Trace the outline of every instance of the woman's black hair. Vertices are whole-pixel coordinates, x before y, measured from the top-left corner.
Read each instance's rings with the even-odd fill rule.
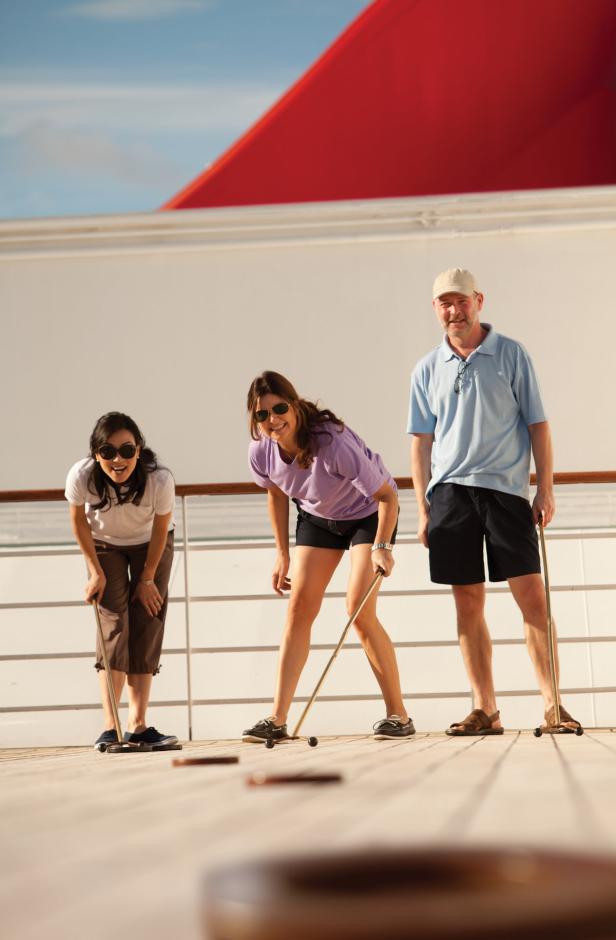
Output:
[[[119,412],[109,412],[98,419],[90,437],[90,453],[93,463],[88,479],[88,489],[98,494],[99,502],[91,508],[104,511],[112,506],[112,494],[115,503],[120,505],[131,502],[139,506],[144,493],[148,475],[158,469],[156,454],[149,448],[145,446],[145,440],[138,426],[130,416]],[[107,476],[96,459],[99,449],[114,433],[125,430],[131,433],[140,451],[135,469],[125,484],[117,485]]]

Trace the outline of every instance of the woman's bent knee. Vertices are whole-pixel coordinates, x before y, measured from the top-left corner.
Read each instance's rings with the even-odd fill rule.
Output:
[[[354,619],[353,624],[356,632],[361,639],[366,639],[373,633],[378,623],[375,615],[365,614],[362,613]]]
[[[320,610],[321,604],[320,598],[316,601],[312,598],[301,596],[292,597],[289,602],[287,621],[288,626],[300,628],[306,624],[311,625],[316,618]]]

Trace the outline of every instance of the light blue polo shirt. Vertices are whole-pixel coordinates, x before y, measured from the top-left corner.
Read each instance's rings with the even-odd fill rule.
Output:
[[[490,324],[481,323],[489,331],[482,344],[469,355],[466,362],[453,351],[446,336],[438,347],[419,362],[413,373],[411,384],[408,433],[434,433],[431,475],[426,498],[439,482],[447,482],[488,488],[528,498],[531,445],[528,426],[546,420],[537,379],[530,357],[521,344],[495,332]],[[455,390],[456,379],[460,371],[459,394]]]

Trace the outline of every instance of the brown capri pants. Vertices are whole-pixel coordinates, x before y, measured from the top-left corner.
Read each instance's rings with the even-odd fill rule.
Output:
[[[107,579],[105,590],[99,608],[110,668],[128,674],[157,674],[159,666],[168,601],[168,587],[173,557],[173,530],[168,535],[165,547],[155,575],[155,583],[164,601],[158,616],[152,617],[138,601],[134,601],[133,595],[145,564],[149,543],[127,546],[115,546],[95,539],[96,554]],[[95,666],[97,670],[104,669],[99,640],[97,634],[97,656]]]

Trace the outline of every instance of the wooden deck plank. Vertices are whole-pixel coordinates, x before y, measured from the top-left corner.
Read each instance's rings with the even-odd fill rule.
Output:
[[[481,738],[450,738],[443,735],[433,735],[433,748],[421,752],[416,761],[410,761],[399,769],[402,775],[390,781],[388,798],[383,799],[379,793],[374,794],[376,805],[369,815],[357,820],[342,837],[343,844],[359,844],[375,832],[380,832],[380,844],[412,844],[427,841],[455,841],[460,835],[460,820],[464,820],[464,810],[468,803],[473,804],[475,792],[501,757],[503,738],[494,738],[489,741]]]
[[[0,753],[3,808],[0,829],[3,847],[0,884],[4,932],[21,940],[108,938],[111,927],[115,940],[162,940],[174,935],[189,940],[199,937],[197,917],[199,887],[204,871],[233,860],[279,853],[322,851],[345,846],[488,842],[544,845],[616,852],[616,814],[613,797],[616,774],[616,734],[593,731],[582,737],[533,738],[531,734],[507,732],[502,738],[449,738],[442,734],[419,735],[404,741],[376,742],[370,738],[324,738],[315,750],[302,741],[272,749],[227,740],[187,745],[182,755],[238,754],[240,764],[171,768],[172,753],[113,756],[75,748]],[[345,776],[342,784],[321,787],[248,788],[244,779],[255,770],[298,773],[310,770],[337,770]],[[114,912],[112,923],[95,913],[101,906]]]
[[[577,801],[563,770],[559,752],[562,746],[561,740],[547,736],[537,739],[530,734],[520,734],[516,740],[489,791],[481,801],[464,838],[488,843],[506,841],[513,844],[556,844],[563,848],[577,846],[589,837],[589,832],[581,823]],[[581,738],[568,737],[566,742],[580,749]]]
[[[586,845],[591,837],[594,849],[609,851],[616,847],[616,808],[613,797],[616,785],[616,742],[612,733],[591,732],[578,739],[560,738],[558,752],[562,765],[563,773],[568,782],[579,819],[578,824],[582,842]],[[573,742],[580,743],[583,747],[576,748]]]

